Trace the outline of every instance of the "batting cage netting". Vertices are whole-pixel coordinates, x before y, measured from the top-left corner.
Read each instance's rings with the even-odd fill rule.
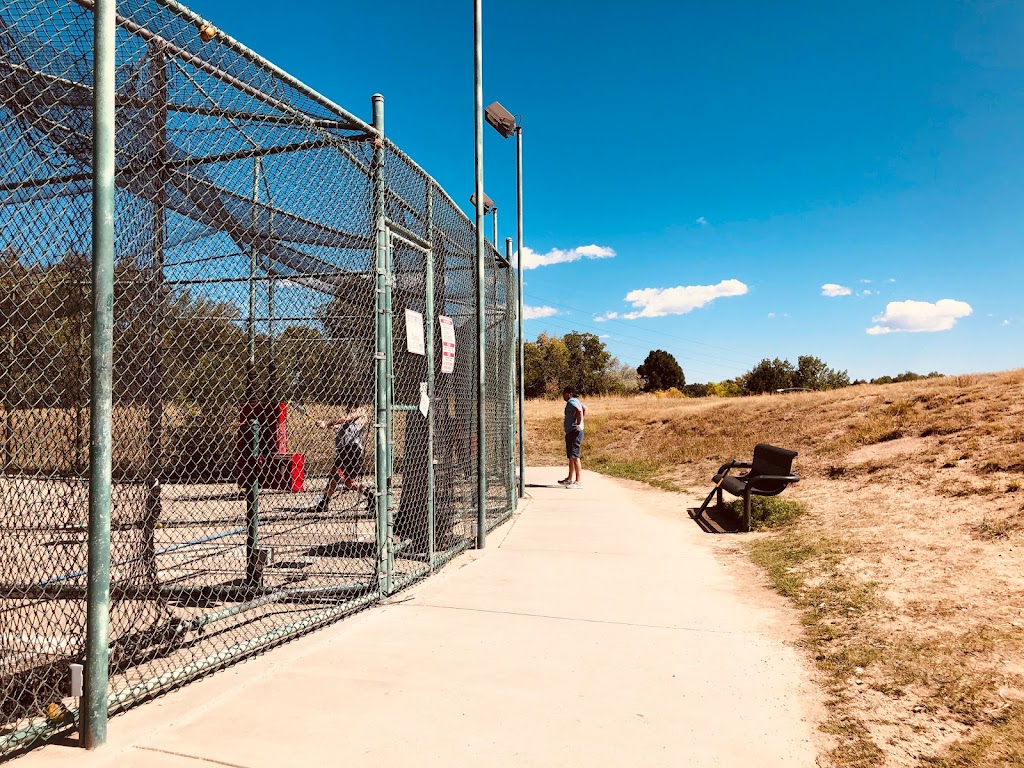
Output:
[[[421,578],[475,542],[480,518],[490,528],[511,516],[516,499],[512,441],[515,292],[513,268],[488,244],[485,262],[485,360],[478,360],[476,228],[437,184],[375,129],[331,104],[170,0],[120,0],[116,32],[115,224],[109,666],[109,709],[117,710],[351,613]],[[70,685],[72,665],[84,663],[88,567],[89,536],[92,285],[94,10],[92,0],[3,0],[0,4],[0,495],[0,759],[74,725],[79,710]],[[486,516],[479,516],[478,412],[485,414]],[[482,410],[477,386],[481,362],[487,378]]]

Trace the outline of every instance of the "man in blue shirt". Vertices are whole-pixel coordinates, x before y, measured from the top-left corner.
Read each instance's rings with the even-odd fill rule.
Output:
[[[586,409],[584,404],[576,397],[572,387],[566,387],[563,391],[563,398],[566,402],[564,414],[564,422],[565,440],[568,463],[568,478],[557,481],[568,489],[580,489],[581,470],[580,451],[584,433],[584,418]]]

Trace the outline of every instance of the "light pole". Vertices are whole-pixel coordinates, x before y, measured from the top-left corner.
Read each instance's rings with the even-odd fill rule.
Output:
[[[519,471],[518,494],[521,499],[525,494],[525,454],[524,431],[524,382],[523,321],[523,278],[522,269],[523,215],[522,172],[522,120],[511,114],[497,101],[486,108],[484,116],[487,122],[505,138],[515,135],[516,139],[517,169],[517,253],[516,266],[518,279],[517,286],[518,308],[518,364],[519,376],[518,383],[519,433]]]
[[[474,112],[475,168],[476,281],[477,381],[477,528],[476,547],[482,549],[486,543],[486,513],[487,491],[486,464],[486,377],[485,373],[486,357],[485,335],[486,331],[484,265],[485,244],[484,225],[483,111],[482,60],[482,0],[474,0]]]

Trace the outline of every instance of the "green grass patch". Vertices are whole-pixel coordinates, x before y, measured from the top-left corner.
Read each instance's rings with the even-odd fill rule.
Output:
[[[792,523],[807,511],[807,506],[799,501],[789,500],[777,496],[773,497],[753,496],[751,502],[751,530],[771,529],[783,527]],[[743,503],[741,499],[735,499],[726,505],[738,518],[742,516],[743,508]]]
[[[642,482],[667,491],[680,492],[681,488],[676,484],[661,477],[662,468],[655,463],[641,460],[618,460],[602,455],[589,457],[586,463],[586,468],[596,472],[614,477]]]

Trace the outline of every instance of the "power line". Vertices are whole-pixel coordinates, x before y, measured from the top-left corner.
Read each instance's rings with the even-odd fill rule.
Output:
[[[694,366],[687,364],[683,369],[692,373],[696,373],[705,376],[710,380],[715,379],[722,379],[721,375],[703,368]],[[573,331],[581,326],[558,321],[552,321],[551,318],[543,318],[557,328],[569,331]],[[641,350],[650,350],[649,345],[626,342],[621,342],[620,345],[629,348]],[[724,364],[705,361],[700,361],[705,364],[717,367],[727,371],[730,369]]]
[[[748,354],[738,349],[725,347],[682,337],[678,335],[658,330],[644,326],[639,326],[634,323],[615,318],[611,318],[603,322],[613,322],[650,333],[677,339],[689,343],[729,352],[745,355]],[[593,314],[590,311],[564,304],[542,296],[534,296],[547,303],[553,304],[560,307],[585,314]]]
[[[714,365],[720,365],[713,360],[721,360],[731,364],[747,367],[751,365],[750,361],[745,361],[721,356],[699,351],[687,350],[687,355],[702,358],[709,358],[702,361]],[[642,337],[625,334],[617,333],[614,338],[629,338],[642,342],[646,346],[650,344],[650,340]],[[597,326],[582,322],[574,321],[575,326],[606,332],[607,328]],[[565,308],[576,311],[583,311],[563,304],[559,304]],[[551,322],[551,317],[539,318]],[[554,304],[558,304],[558,302],[550,302]],[[643,327],[639,330],[645,330]],[[723,365],[720,367],[727,367]]]

